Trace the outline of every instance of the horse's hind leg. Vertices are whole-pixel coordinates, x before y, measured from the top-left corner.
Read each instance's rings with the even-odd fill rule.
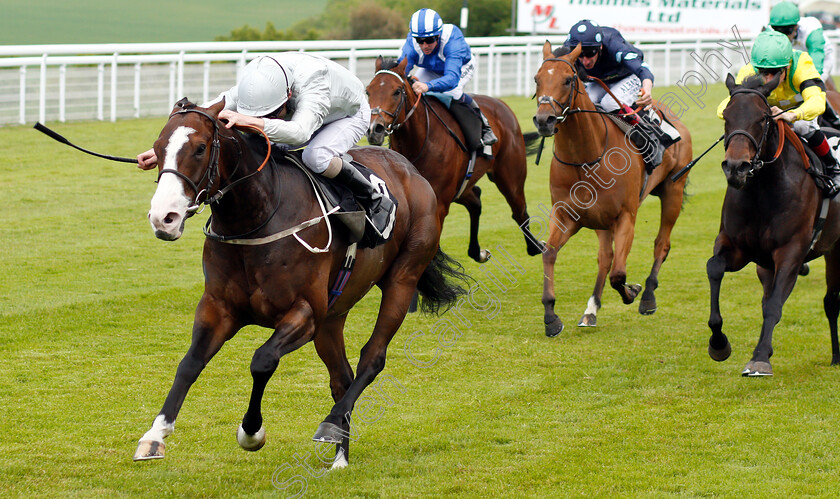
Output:
[[[230,319],[231,314],[210,305],[212,301],[205,295],[200,302],[196,311],[190,347],[178,366],[174,380],[163,406],[152,427],[141,438],[133,458],[135,461],[164,458],[165,453],[164,439],[174,431],[175,421],[190,388],[207,364],[227,340],[234,335],[240,326]]]
[[[490,251],[481,248],[478,239],[479,224],[482,208],[482,204],[480,198],[481,194],[481,190],[476,184],[469,189],[465,189],[464,193],[455,201],[467,209],[470,219],[470,229],[468,251],[468,256],[479,263],[483,263],[490,259]]]
[[[660,198],[661,207],[659,231],[655,240],[654,249],[654,259],[650,273],[646,280],[644,289],[639,306],[639,314],[648,315],[655,313],[657,309],[655,291],[658,286],[658,274],[662,265],[667,258],[671,245],[671,233],[681,212],[683,196],[682,183],[673,183],[666,179],[665,193]]]
[[[526,160],[524,156],[514,163],[500,164],[500,159],[496,160],[496,168],[499,172],[498,177],[494,183],[505,198],[512,212],[512,217],[517,223],[524,236],[528,255],[533,256],[543,253],[545,250],[544,245],[530,232],[529,217],[524,191],[526,168]]]
[[[347,314],[326,320],[314,338],[315,349],[329,371],[331,393],[335,404],[340,400],[354,380],[353,371],[347,359],[346,355],[343,332]],[[336,453],[332,465],[333,469],[346,467],[349,463],[350,421],[347,417],[341,426],[341,431],[346,433],[341,443],[336,444]]]
[[[313,311],[309,303],[302,299],[298,300],[279,322],[270,338],[254,352],[250,368],[253,380],[253,386],[248,408],[237,434],[237,441],[243,449],[251,451],[259,450],[265,444],[265,433],[261,411],[261,402],[268,382],[276,370],[280,357],[300,347],[312,339],[315,331]]]
[[[594,327],[597,323],[597,313],[601,306],[601,299],[607,276],[611,267],[614,255],[612,246],[613,242],[612,237],[610,232],[606,230],[596,230],[599,241],[598,264],[598,273],[596,279],[596,283],[592,294],[588,301],[586,309],[578,325],[582,327]]]
[[[826,267],[826,283],[827,287],[824,299],[824,309],[829,324],[830,332],[832,356],[831,366],[840,364],[840,343],[838,343],[838,316],[840,312],[840,250],[834,249],[825,255]]]

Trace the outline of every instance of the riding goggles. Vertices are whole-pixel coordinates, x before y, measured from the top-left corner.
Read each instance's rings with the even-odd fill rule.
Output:
[[[593,57],[600,52],[600,46],[587,46],[581,48],[581,56],[589,58]]]
[[[797,27],[796,23],[795,25],[777,26],[771,26],[774,30],[788,36],[792,34],[793,34]]]
[[[758,68],[758,71],[760,75],[764,76],[764,75],[772,77],[776,76],[777,74],[781,72],[783,68]]]
[[[431,36],[427,37],[416,37],[414,38],[415,40],[419,45],[430,44],[437,42],[437,36]]]

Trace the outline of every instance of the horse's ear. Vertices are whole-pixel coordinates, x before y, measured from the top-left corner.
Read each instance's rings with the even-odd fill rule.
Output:
[[[728,73],[725,82],[726,86],[728,89],[730,94],[731,94],[736,86],[735,79],[731,73]]]
[[[183,98],[176,102],[171,113],[170,114],[174,113],[193,106],[193,103],[190,102],[187,97],[183,97]]]
[[[761,87],[761,91],[764,96],[768,97],[772,92],[779,84],[781,80],[782,72],[780,71],[768,82]]]
[[[383,57],[381,55],[379,56],[378,56],[375,62],[375,71],[377,72],[381,70],[382,68],[383,61]]]
[[[582,46],[581,43],[577,43],[579,44],[570,52],[570,60],[573,62],[577,61],[579,57],[582,50]]]
[[[225,108],[225,99],[224,97],[217,103],[212,105],[207,109],[209,114],[215,118],[217,118],[219,113]]]
[[[552,57],[553,57],[552,49],[551,44],[549,40],[546,40],[543,47],[543,55],[544,59],[548,59]]]
[[[403,58],[401,62],[396,66],[396,68],[400,74],[405,74],[405,70],[407,65],[407,58]]]

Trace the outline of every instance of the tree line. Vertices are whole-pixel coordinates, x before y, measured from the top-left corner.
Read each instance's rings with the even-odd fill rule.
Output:
[[[402,38],[407,35],[409,18],[413,12],[421,8],[431,8],[437,11],[446,23],[459,24],[463,0],[433,0],[429,2],[417,0],[330,0],[322,14],[301,21],[284,30],[278,30],[271,21],[267,21],[264,30],[246,25],[233,29],[230,34],[216,37],[217,41],[317,40],[322,39],[385,39]],[[464,33],[468,36],[499,36],[508,35],[511,21],[511,0],[468,0],[469,14],[468,26]]]

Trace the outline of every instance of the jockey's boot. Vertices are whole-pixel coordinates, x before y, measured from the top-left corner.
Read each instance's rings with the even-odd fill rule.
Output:
[[[351,190],[356,199],[360,201],[365,209],[367,217],[372,226],[384,241],[390,238],[395,222],[396,205],[390,198],[384,195],[356,168],[347,161],[342,159],[341,169],[335,177],[341,183]]]
[[[827,187],[826,196],[833,197],[840,192],[840,167],[829,144],[822,131],[818,129],[807,141],[814,151],[819,157],[823,164],[825,169],[825,174],[828,178],[826,183]]]
[[[495,144],[498,140],[493,131],[488,121],[481,111],[477,102],[472,98],[469,103],[471,107],[481,120],[482,124],[482,137],[481,139],[482,145],[486,147]]]
[[[628,135],[644,157],[646,170],[649,175],[662,162],[665,149],[680,140],[679,132],[657,115],[651,107],[647,112],[643,111],[638,112],[638,123],[633,126]]]

